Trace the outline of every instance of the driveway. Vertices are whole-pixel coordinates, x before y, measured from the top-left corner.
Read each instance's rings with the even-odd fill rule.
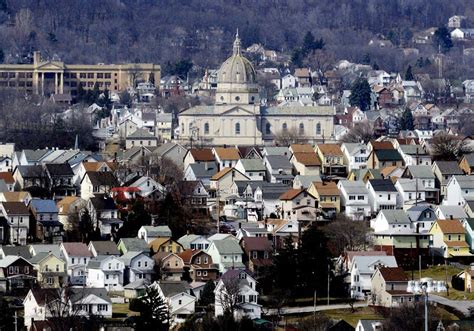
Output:
[[[298,314],[303,313],[310,313],[314,312],[314,306],[306,306],[304,307],[284,307],[280,309],[280,315]],[[346,304],[335,304],[333,305],[320,305],[316,306],[316,311],[334,310],[341,309],[351,309],[350,305]],[[278,315],[278,309],[268,309],[263,308],[262,311],[266,315]],[[367,302],[359,302],[354,304],[354,308],[367,307]]]
[[[466,300],[451,300],[444,297],[438,296],[439,295],[430,294],[428,298],[429,298],[429,301],[438,303],[447,306],[451,307],[459,311],[468,317],[469,313],[469,309],[470,307],[474,307],[474,301]]]

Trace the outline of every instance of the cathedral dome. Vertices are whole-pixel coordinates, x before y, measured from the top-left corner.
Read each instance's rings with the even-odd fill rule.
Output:
[[[233,84],[256,84],[256,72],[253,66],[250,61],[241,54],[241,42],[239,37],[237,33],[233,46],[233,55],[224,62],[221,66],[218,72],[218,83]]]

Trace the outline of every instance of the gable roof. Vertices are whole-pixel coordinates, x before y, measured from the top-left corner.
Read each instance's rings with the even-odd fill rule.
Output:
[[[372,147],[373,150],[393,149],[395,149],[394,148],[393,144],[389,141],[379,141],[371,140],[370,143]]]
[[[459,220],[455,219],[451,220],[437,220],[435,224],[438,224],[441,230],[444,234],[457,234],[461,233],[461,234],[465,233],[465,232],[464,228]]]
[[[125,138],[127,139],[138,139],[153,140],[157,140],[158,138],[150,133],[148,130],[141,128],[139,128]]]
[[[361,255],[353,257],[352,267],[357,267],[360,273],[373,274],[375,269],[369,267],[379,264],[391,267],[397,267],[398,265],[395,257],[391,255],[385,255],[387,256],[380,255],[370,256],[359,256]]]
[[[391,180],[387,179],[369,179],[369,182],[375,191],[390,192],[397,192],[397,190]]]
[[[403,161],[402,157],[398,151],[394,149],[381,149],[379,150],[375,150],[374,152],[376,156],[379,161]]]
[[[215,157],[212,152],[212,149],[206,148],[197,149],[199,148],[194,148],[189,150],[189,152],[193,157],[193,159],[197,162],[208,162],[215,161]]]
[[[37,198],[30,200],[30,206],[38,213],[57,213],[58,211],[57,207],[54,201],[52,200],[35,199]]]
[[[272,251],[272,242],[266,237],[243,237],[241,240],[242,246],[244,250],[248,252],[253,251]]]
[[[92,205],[96,211],[107,210],[116,210],[117,208],[114,199],[106,196],[104,195],[100,196],[99,194],[99,196],[95,196],[90,198],[90,201]]]
[[[162,280],[155,283],[158,287],[159,286],[164,296],[168,298],[180,293],[188,293],[188,292],[190,288],[187,282],[185,281],[166,281]]]
[[[387,210],[381,210],[380,213],[382,213],[389,224],[411,224],[411,222],[408,216],[404,210],[399,210],[395,209],[391,210],[385,209]]]
[[[302,193],[305,192],[305,189],[295,189],[293,188],[288,190],[279,197],[280,200],[292,200]]]
[[[303,152],[298,152],[293,154],[293,156],[297,162],[301,163],[305,166],[319,166],[321,165],[321,161],[319,159],[317,155],[313,150],[311,153]]]
[[[45,167],[48,173],[52,176],[73,176],[74,174],[69,163],[56,164],[50,163],[45,165]]]
[[[207,164],[205,163],[194,163],[189,165],[196,178],[209,178],[213,176],[217,173],[217,166],[215,162],[208,162]]]
[[[321,152],[323,155],[328,156],[326,155],[342,156],[343,154],[341,148],[338,144],[318,144],[317,147]]]
[[[407,171],[409,171],[414,178],[428,178],[432,179],[436,178],[432,170],[432,167],[427,165],[409,165],[411,166],[407,166]]]
[[[2,246],[1,248],[5,256],[20,256],[26,259],[30,259],[31,258],[31,254],[27,246]]]
[[[265,157],[268,163],[269,163],[273,170],[284,169],[292,169],[292,165],[289,160],[287,156],[283,155],[267,155]]]
[[[242,249],[238,243],[237,240],[233,239],[225,239],[221,240],[215,240],[212,242],[215,246],[219,253],[220,254],[241,254],[243,253]]]
[[[8,216],[9,215],[29,215],[29,211],[27,206],[22,202],[2,202],[2,204]]]
[[[239,163],[240,162],[241,162],[243,167],[244,167],[245,171],[265,171],[266,169],[261,159],[240,159]]]
[[[172,234],[171,230],[168,225],[161,225],[157,226],[143,226],[141,227],[147,231],[148,236],[153,237],[160,237],[169,238],[173,235]]]
[[[88,246],[92,246],[98,255],[120,255],[119,251],[116,245],[113,241],[91,241]]]
[[[340,194],[339,190],[335,182],[314,182],[313,184],[315,188],[319,195],[334,195],[339,196]]]
[[[455,161],[436,161],[435,160],[434,165],[435,163],[443,175],[462,175],[464,174],[462,170],[459,167],[458,163]]]
[[[219,158],[221,160],[239,160],[241,156],[240,157],[239,151],[237,148],[231,147],[223,148],[225,147],[217,147],[215,148],[214,149],[215,153]]]
[[[292,144],[291,143],[290,148],[293,153],[314,153],[314,151],[312,146],[308,144]]]
[[[92,257],[91,256],[91,254],[86,245],[87,244],[76,242],[69,242],[65,243],[63,242],[62,244],[65,250],[69,256]]]
[[[145,240],[137,238],[121,238],[118,244],[122,243],[122,245],[126,248],[128,252],[132,251],[139,252],[149,252],[149,248],[147,243]]]
[[[19,172],[23,178],[38,178],[43,176],[43,167],[40,165],[20,165],[16,167],[15,171]]]
[[[404,271],[401,267],[381,267],[380,266],[379,271],[384,279],[385,281],[396,282],[406,282],[408,281],[408,277],[406,275]]]
[[[0,180],[4,180],[6,184],[14,184],[15,182],[15,181],[11,172],[7,171],[9,172],[0,172]]]
[[[97,172],[87,171],[85,176],[87,176],[90,180],[93,186],[117,186],[118,184],[117,180],[112,172],[107,171],[105,172]]]

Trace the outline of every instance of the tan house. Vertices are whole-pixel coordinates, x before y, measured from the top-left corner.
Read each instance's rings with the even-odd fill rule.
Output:
[[[309,186],[308,192],[314,196],[315,196],[318,202],[318,206],[326,217],[331,218],[337,213],[339,213],[341,208],[340,197],[340,192],[335,182],[314,182]]]
[[[295,221],[310,222],[315,221],[317,216],[316,209],[317,202],[316,197],[304,189],[291,189],[283,193],[280,197],[280,217],[283,219],[287,219],[291,221]]]
[[[210,189],[215,192],[219,191],[220,196],[223,197],[234,194],[238,194],[238,191],[232,191],[232,187],[235,181],[248,181],[251,179],[236,169],[226,167],[211,177],[210,184]]]
[[[474,173],[474,153],[469,153],[471,154],[465,154],[461,159],[459,163],[459,167],[466,175],[470,175]]]
[[[431,248],[434,253],[445,258],[468,256],[472,256],[467,241],[466,243],[465,229],[459,220],[455,219],[451,219],[449,220],[437,220],[432,226],[429,232],[432,238]]]
[[[407,292],[408,278],[401,267],[379,267],[372,276],[371,281],[371,300],[373,305],[387,307],[387,308],[396,307],[410,302],[414,302],[415,298],[414,294]]]
[[[57,257],[51,252],[39,252],[29,260],[33,267],[37,272],[37,278],[38,282],[42,288],[58,288],[67,283],[67,275],[65,267],[65,261]]]
[[[320,175],[321,163],[315,152],[313,151],[309,152],[294,152],[289,161],[293,164],[295,175]]]
[[[378,150],[375,150],[370,153],[367,162],[367,167],[373,169],[382,169],[389,166],[400,167],[404,166],[404,162],[403,158],[397,150],[393,149],[382,149]]]
[[[156,252],[176,253],[180,253],[184,250],[183,246],[179,243],[170,238],[163,237],[159,237],[150,242],[149,246],[153,252],[158,253]]]
[[[148,148],[157,147],[158,143],[158,138],[154,135],[145,129],[141,128],[140,128],[135,131],[127,136],[126,139],[126,149],[129,149],[133,147],[146,147]]]
[[[318,144],[315,148],[316,153],[321,161],[322,167],[322,172],[327,175],[346,176],[346,167],[344,164],[344,155],[342,151],[340,146],[336,144]]]
[[[189,274],[192,280],[200,282],[206,282],[209,280],[216,280],[218,277],[218,266],[214,264],[211,256],[204,251],[200,250],[187,249],[178,255],[184,260],[184,269],[189,269]]]
[[[84,64],[68,64],[58,61],[49,61],[41,59],[41,52],[34,52],[32,64],[0,64],[0,88],[8,87],[23,91],[42,95],[59,94],[69,94],[76,97],[79,86],[86,90],[91,90],[97,84],[101,90],[107,89],[110,91],[123,91],[130,87],[136,87],[139,82],[153,81],[159,82],[161,78],[161,70],[159,65],[148,63],[138,64],[98,64],[94,65]]]
[[[158,251],[153,257],[156,267],[159,267],[160,271],[160,278],[163,280],[169,280],[180,281],[183,275],[184,271],[184,263],[182,258],[178,254],[162,251]]]

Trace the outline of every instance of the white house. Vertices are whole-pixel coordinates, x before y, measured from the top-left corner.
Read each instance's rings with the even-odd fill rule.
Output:
[[[261,305],[258,304],[258,298],[259,294],[256,289],[256,281],[247,270],[238,270],[234,269],[228,271],[222,275],[215,289],[215,316],[222,316],[229,307],[229,303],[235,304],[234,318],[239,319],[245,316],[251,319],[257,319],[261,318]]]
[[[296,77],[290,74],[287,74],[281,78],[281,88],[282,90],[290,88],[295,88],[296,86]]]
[[[204,237],[204,236],[192,234],[186,234],[178,239],[177,242],[182,245],[185,250],[187,249],[200,250],[207,250],[210,244],[209,240]]]
[[[71,242],[67,243],[61,243],[60,246],[61,252],[65,258],[66,262],[67,272],[69,278],[69,282],[74,285],[85,285],[86,281],[87,264],[92,256],[86,244],[77,242]]]
[[[134,282],[140,279],[145,279],[151,281],[151,277],[154,271],[153,271],[155,263],[153,259],[146,254],[142,252],[137,252],[129,251],[121,256],[120,259],[123,261],[125,269],[124,274],[124,280],[123,284],[127,285],[126,284]]]
[[[88,287],[99,288],[104,288],[108,291],[119,291],[123,290],[123,280],[124,264],[122,260],[115,256],[111,256],[101,255],[89,260],[87,267],[87,277],[86,284]]]
[[[446,194],[443,200],[443,205],[461,206],[465,205],[467,200],[474,200],[474,176],[452,176],[448,181],[446,188]]]
[[[65,312],[73,316],[83,316],[87,317],[94,316],[99,316],[105,318],[112,318],[112,303],[104,288],[71,287],[66,289],[44,289],[40,288],[34,289],[30,289],[23,302],[24,308],[24,320],[25,326],[29,329],[32,325],[32,321],[44,321],[54,316],[58,316],[57,311],[53,315],[52,311],[66,308],[70,310]]]
[[[250,178],[251,181],[264,181],[265,179],[266,168],[261,159],[240,159],[235,166],[235,170],[236,169]]]
[[[206,252],[212,257],[212,261],[219,266],[219,272],[224,273],[230,269],[244,269],[245,267],[242,261],[243,251],[235,237],[230,236],[226,238],[221,240],[212,240]]]
[[[143,239],[149,244],[154,240],[158,238],[171,238],[172,234],[170,229],[167,225],[164,225],[160,226],[142,226],[138,231],[138,238]]]
[[[139,189],[140,191],[140,195],[143,197],[147,197],[151,195],[153,193],[157,191],[162,195],[166,195],[166,189],[160,184],[150,177],[148,176],[142,176],[136,180],[126,184],[130,187],[135,187]]]
[[[369,192],[364,182],[362,181],[358,181],[340,180],[337,185],[340,192],[341,202],[341,207],[346,215],[347,216],[355,220],[360,220],[371,215],[371,207],[369,203]]]
[[[376,218],[372,219],[370,224],[375,233],[388,230],[400,228],[404,228],[411,229],[412,225],[411,221],[405,211],[401,210],[382,210],[377,214]]]
[[[371,291],[371,278],[373,274],[379,266],[394,267],[398,266],[397,262],[394,256],[354,256],[352,262],[350,271],[351,297],[361,300],[365,299]]]
[[[26,245],[26,243],[29,231],[29,220],[30,214],[28,209],[26,205],[22,202],[2,202],[0,205],[0,210],[3,216],[7,220],[9,229],[9,237],[6,233],[2,233],[2,238],[8,237],[11,244],[15,244]],[[4,232],[5,230],[3,227],[2,229]]]
[[[195,313],[195,307],[196,297],[191,294],[190,287],[186,281],[162,281],[154,282],[151,286],[156,288],[161,296],[168,305],[171,318],[170,325],[173,326],[177,324],[182,323],[191,315]]]
[[[415,203],[415,201],[426,201],[425,187],[424,187],[421,179],[398,178],[395,186],[398,192],[399,193],[397,197],[398,201],[397,204],[401,206],[411,205]]]
[[[343,143],[341,146],[341,150],[343,153],[344,164],[346,164],[348,173],[354,169],[363,169],[367,167],[367,160],[370,153],[367,148],[366,144],[362,143]]]
[[[386,179],[372,179],[367,181],[366,186],[369,192],[369,201],[371,208],[374,213],[380,210],[389,209],[394,209],[398,208],[397,201],[398,192],[394,185],[390,180]]]

